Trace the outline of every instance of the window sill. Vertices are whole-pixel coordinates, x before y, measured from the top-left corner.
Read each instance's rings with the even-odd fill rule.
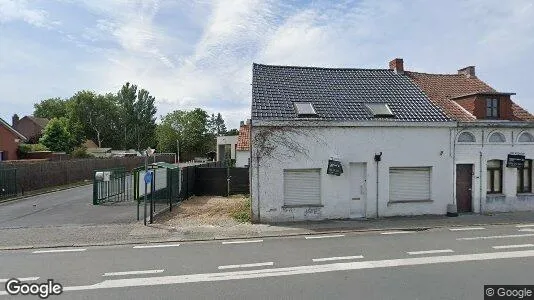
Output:
[[[324,207],[324,205],[320,204],[304,204],[300,205],[283,205],[282,208],[300,208],[317,207]]]
[[[534,193],[530,192],[520,192],[522,193],[517,193],[517,196],[534,196]]]
[[[430,203],[435,202],[432,200],[400,200],[396,201],[389,201],[388,204],[394,204],[411,203]]]
[[[505,197],[505,194],[501,193],[487,193],[486,196],[489,197]]]

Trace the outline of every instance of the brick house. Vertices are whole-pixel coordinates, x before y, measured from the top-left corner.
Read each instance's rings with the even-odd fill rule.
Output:
[[[23,118],[19,119],[18,115],[14,114],[12,118],[12,127],[26,137],[29,143],[38,143],[39,139],[42,135],[42,133],[49,121],[48,119],[31,116],[24,116]]]
[[[9,160],[14,160],[18,159],[18,155],[17,151],[19,143],[20,143],[26,140],[26,137],[16,130],[6,122],[0,118],[0,161]]]
[[[248,167],[250,164],[250,120],[247,120],[246,123],[242,121],[240,125],[239,134],[236,149],[236,167]]]

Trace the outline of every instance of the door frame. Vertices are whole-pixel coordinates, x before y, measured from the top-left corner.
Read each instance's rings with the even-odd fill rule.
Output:
[[[349,185],[349,198],[348,196],[349,204],[349,219],[351,216],[351,212],[350,210],[352,206],[352,201],[357,201],[353,199],[351,186],[352,182],[351,181],[353,177],[352,174],[353,170],[352,166],[357,165],[362,169],[362,178],[363,182],[361,186],[361,194],[364,199],[360,199],[362,202],[361,218],[366,218],[367,214],[367,204],[368,200],[367,185],[367,162],[349,162],[349,177],[348,181]]]
[[[456,162],[454,171],[455,177],[454,187],[455,189],[455,196],[454,194],[457,209],[458,213],[471,213],[475,212],[474,193],[474,183],[475,164],[473,163],[457,163]],[[470,193],[471,197],[470,202],[470,211],[461,211],[459,206],[458,195],[458,166],[460,166],[461,165],[467,165],[471,166],[471,177],[470,175],[471,181],[471,189]]]

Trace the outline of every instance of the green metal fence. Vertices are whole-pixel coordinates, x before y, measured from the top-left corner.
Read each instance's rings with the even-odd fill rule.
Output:
[[[124,202],[133,200],[133,183],[132,176],[123,168],[115,168],[111,169],[107,169],[95,170],[93,176],[93,204],[96,205],[107,203]]]
[[[4,199],[17,196],[18,192],[17,185],[17,169],[6,169],[0,168],[0,199]]]

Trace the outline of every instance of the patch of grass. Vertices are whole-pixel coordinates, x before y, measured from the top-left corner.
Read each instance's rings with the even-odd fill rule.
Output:
[[[239,222],[243,223],[247,223],[251,222],[251,201],[250,197],[246,197],[243,202],[239,204],[233,212],[232,217]]]

